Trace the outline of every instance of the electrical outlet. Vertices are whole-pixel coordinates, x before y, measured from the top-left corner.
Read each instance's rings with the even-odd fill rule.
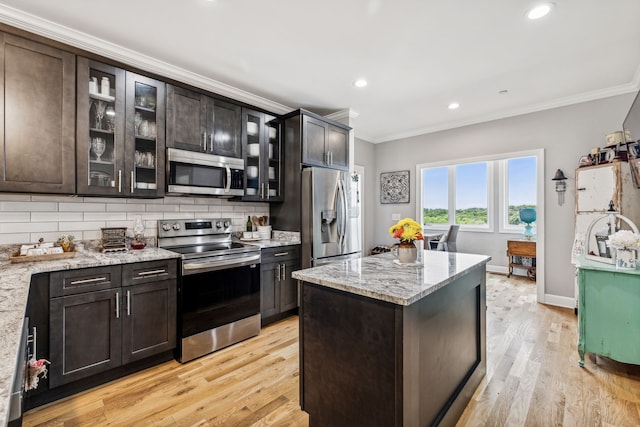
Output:
[[[401,219],[401,215],[398,213],[393,213],[391,216],[391,220],[394,221],[399,221]]]

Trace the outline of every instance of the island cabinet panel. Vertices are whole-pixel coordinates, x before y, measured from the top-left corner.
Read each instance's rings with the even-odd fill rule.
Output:
[[[0,191],[74,194],[75,189],[75,56],[67,52],[5,33],[0,33],[0,97],[0,158]]]
[[[486,372],[485,318],[486,304],[485,266],[473,270],[436,291],[409,305],[399,305],[302,281],[300,342],[301,406],[309,415],[310,427],[329,426],[405,426],[454,425]]]

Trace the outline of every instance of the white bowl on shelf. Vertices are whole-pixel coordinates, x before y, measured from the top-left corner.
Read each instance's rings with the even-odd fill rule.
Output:
[[[273,144],[269,144],[269,149],[268,153],[269,159],[272,159],[273,157]]]
[[[246,188],[245,191],[245,195],[256,195],[257,193],[257,189],[255,188]]]
[[[257,134],[258,132],[258,127],[257,123],[249,121],[248,123],[247,121],[247,134],[252,136]]]
[[[247,166],[247,170],[246,168],[248,178],[257,178],[258,176],[258,167],[256,166]]]
[[[269,167],[268,176],[270,180],[275,180],[275,167]]]
[[[248,155],[251,156],[259,156],[259,144],[248,144],[247,147]]]

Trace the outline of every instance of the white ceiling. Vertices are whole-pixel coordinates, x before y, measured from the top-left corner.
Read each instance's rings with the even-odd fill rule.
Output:
[[[208,89],[279,112],[301,107],[324,113],[350,108],[357,116],[353,123],[356,136],[375,143],[633,91],[640,87],[640,0],[558,0],[551,14],[537,21],[526,20],[526,12],[535,1],[524,0],[446,1],[418,0],[212,0],[102,0],[1,0],[0,21],[103,54]],[[353,81],[364,76],[370,83],[364,90],[353,87]],[[462,104],[458,110],[448,110],[447,105],[454,100]]]

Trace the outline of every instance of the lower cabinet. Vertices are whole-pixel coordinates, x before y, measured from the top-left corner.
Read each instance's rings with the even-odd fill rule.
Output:
[[[298,244],[287,246],[262,249],[261,260],[261,318],[263,326],[281,319],[295,312],[298,306],[298,296],[297,281],[291,277],[291,272],[300,269],[300,249]]]
[[[50,297],[49,309],[50,353],[49,386],[53,388],[115,368],[175,348],[176,340],[176,319],[177,265],[176,260],[163,260],[131,264],[50,273]]]

